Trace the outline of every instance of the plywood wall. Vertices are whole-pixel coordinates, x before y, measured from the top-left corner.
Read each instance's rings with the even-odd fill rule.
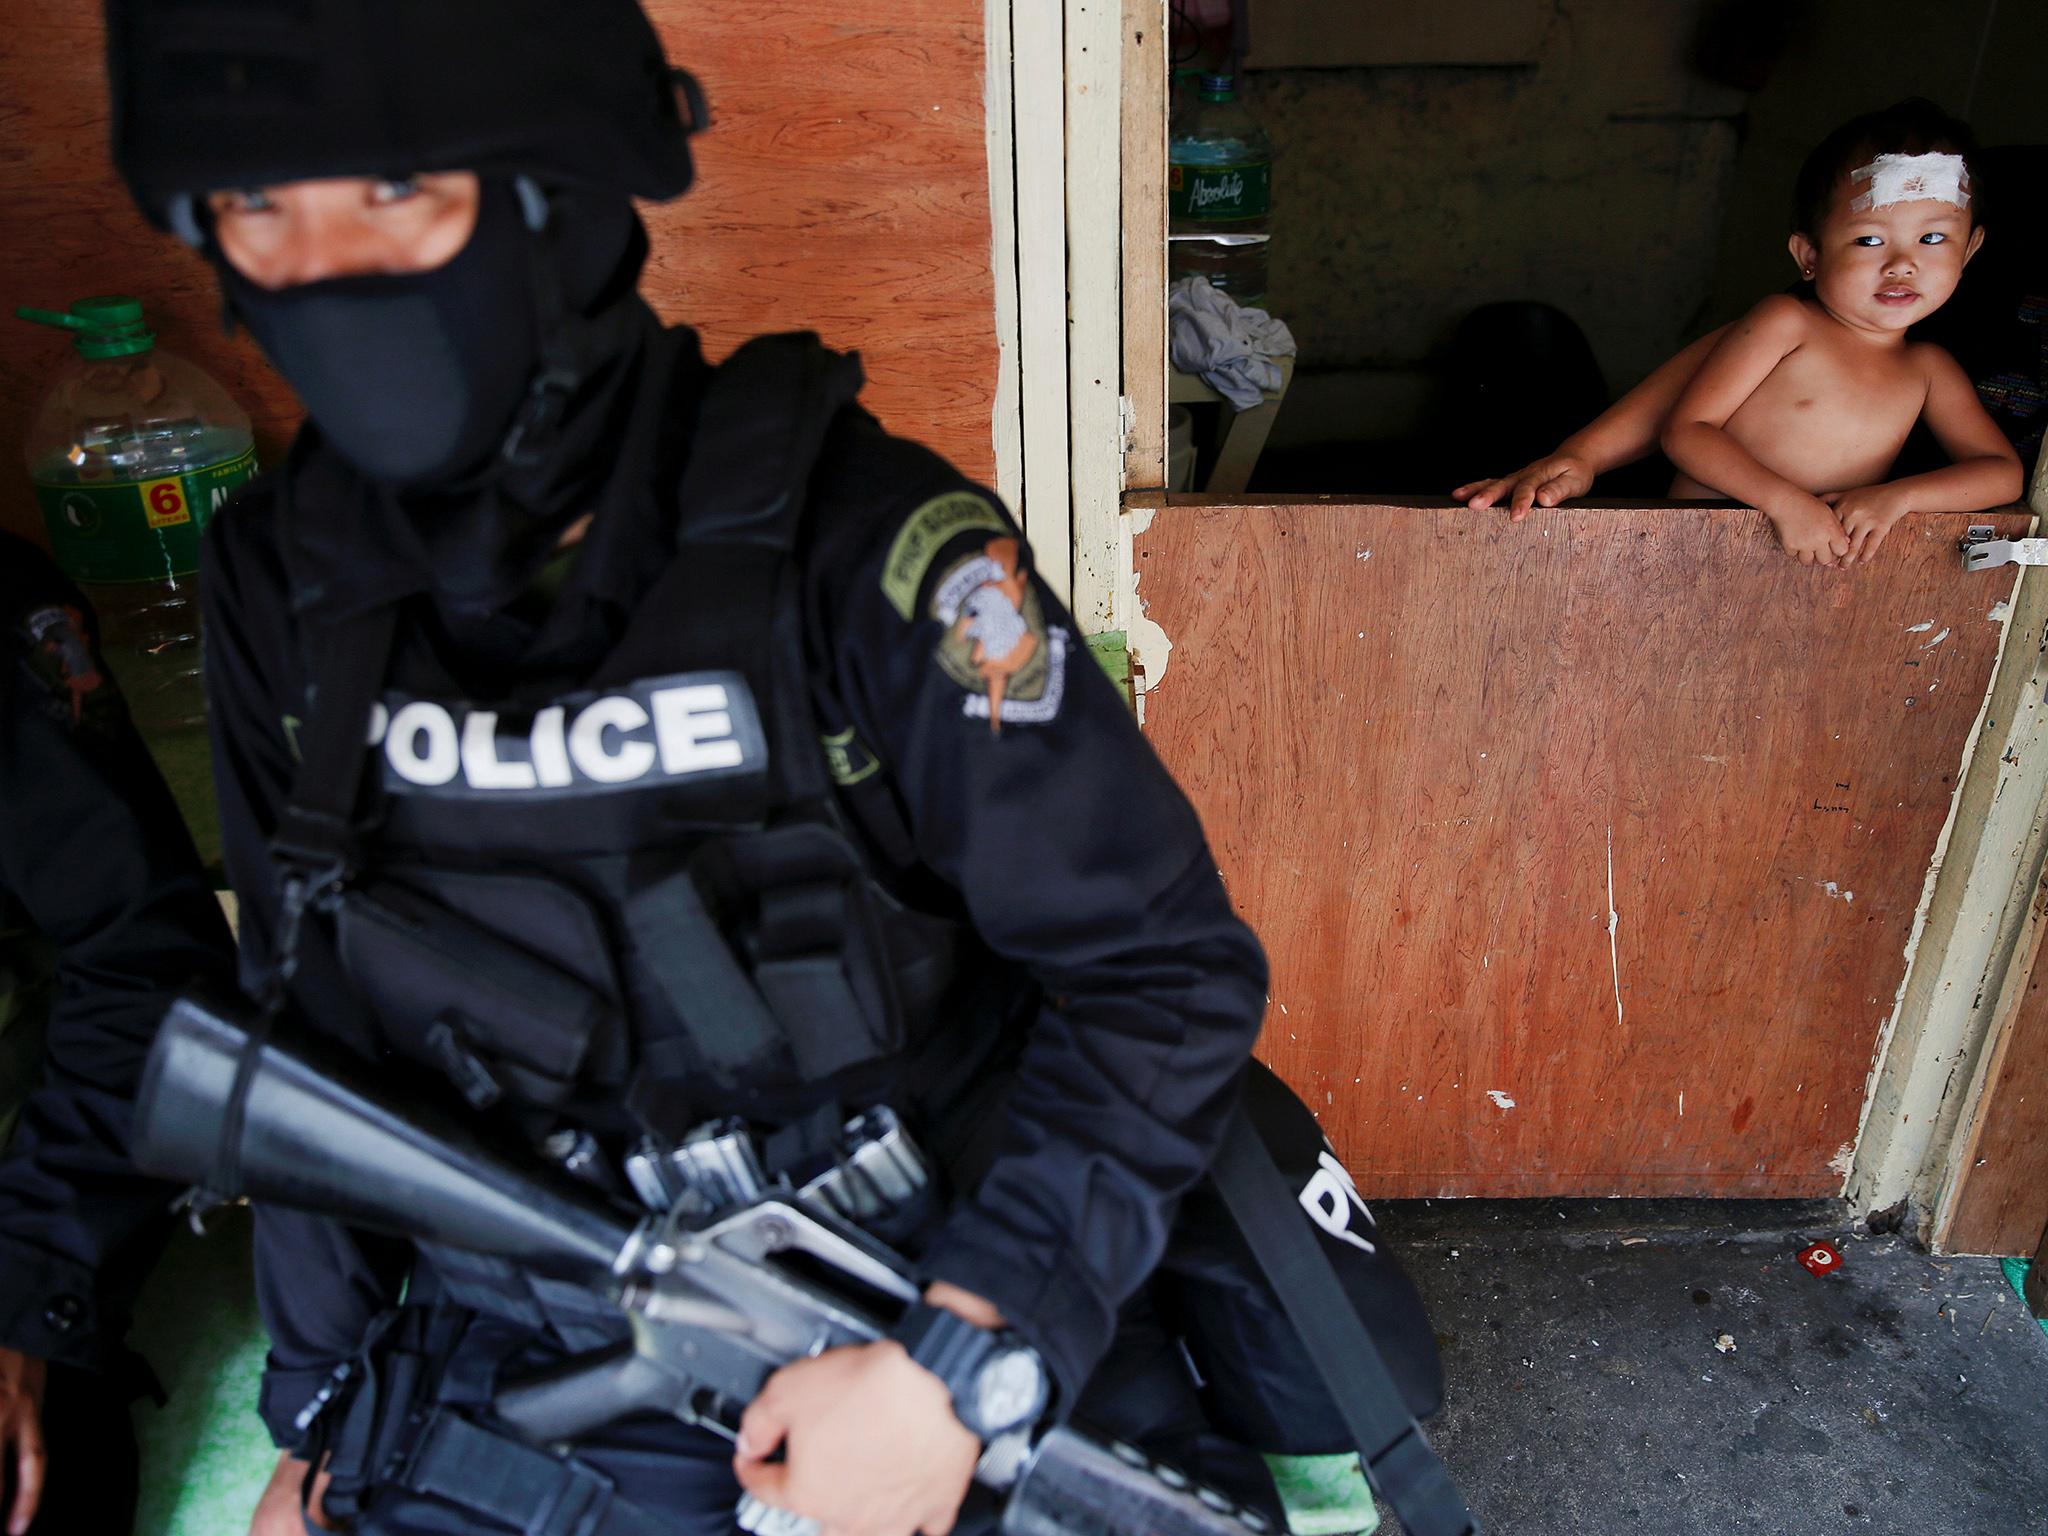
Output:
[[[893,0],[887,7],[848,7],[833,0],[652,0],[671,55],[701,75],[717,124],[698,144],[700,184],[685,201],[648,212],[656,253],[644,290],[666,318],[698,324],[714,357],[759,331],[808,327],[865,356],[870,383],[864,400],[892,429],[928,442],[978,477],[993,478],[990,420],[997,364],[983,111],[983,0]],[[230,387],[257,422],[260,449],[273,461],[297,420],[293,400],[245,339],[224,337],[205,265],[150,229],[132,209],[109,167],[100,14],[96,0],[15,0],[0,47],[0,207],[0,268],[8,277],[7,302],[60,306],[90,293],[131,292],[145,299],[162,344],[198,361]],[[0,460],[15,465],[31,411],[67,345],[55,333],[10,320],[0,322]],[[37,518],[21,470],[0,468],[0,526],[33,534]]]
[[[846,5],[843,0],[648,0],[673,58],[698,72],[710,100],[715,129],[699,140],[700,183],[686,199],[648,214],[656,255],[645,289],[665,317],[698,325],[715,357],[759,332],[811,327],[834,346],[861,350],[869,376],[864,402],[894,431],[927,443],[988,484],[995,478],[991,426],[997,362],[984,94],[983,0],[891,0],[885,5]]]
[[[1519,524],[1460,510],[1304,501],[1278,505],[1162,508],[1136,542],[1142,603],[1173,644],[1146,696],[1146,730],[1201,811],[1233,899],[1267,942],[1274,970],[1262,1053],[1303,1093],[1368,1191],[1382,1195],[1826,1195],[1841,1190],[1874,1051],[1905,971],[1907,939],[2001,639],[2011,572],[1964,575],[1954,543],[1971,521],[2023,532],[2025,517],[1917,516],[1895,530],[1873,567],[1849,573],[1802,569],[1781,555],[1757,512],[1716,507],[1576,507]]]

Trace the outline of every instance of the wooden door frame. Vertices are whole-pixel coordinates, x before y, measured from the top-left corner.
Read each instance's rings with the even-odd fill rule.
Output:
[[[1165,316],[1168,223],[1165,197],[1168,138],[1169,37],[1167,0],[1122,0],[1121,46],[1124,92],[1121,114],[1122,163],[1123,323],[1123,392],[1130,405],[1124,448],[1124,482],[1126,491],[1163,491],[1166,486],[1166,420],[1168,408],[1168,355]]]
[[[2019,1024],[2018,1016],[2048,932],[2048,876],[2037,876],[2029,914],[1997,997],[1978,1064],[1962,1100],[1957,1129],[1938,1193],[1930,1208],[1931,1224],[1930,1246],[1941,1252],[1956,1251],[1955,1233],[1998,1097],[1994,1090]]]
[[[2016,681],[1995,680],[1989,716],[2011,720],[1997,752],[1976,751],[1960,803],[1982,806],[1985,825],[1975,860],[1982,872],[1958,891],[1943,963],[1924,988],[1934,1042],[1909,1049],[1889,1077],[1889,1059],[1874,1078],[1879,1093],[1898,1085],[1900,1113],[1883,1118],[1888,1134],[1881,1140],[1865,1134],[1869,1155],[1859,1150],[1858,1173],[1883,1184],[1866,1203],[1877,1210],[1899,1197],[1909,1199],[1923,1214],[1922,1231],[1936,1251],[1946,1251],[1987,1118],[1995,1106],[1993,1086],[2048,923],[2048,788],[2048,585],[2048,575],[2027,570],[2007,636],[2005,665]],[[2039,517],[2048,517],[2048,452],[2037,465],[2028,503]],[[1924,1114],[1924,1146],[1905,1136],[1908,1114]]]
[[[1157,12],[1152,37],[1164,27],[1165,0],[985,0],[988,138],[1001,374],[994,425],[999,493],[1020,514],[1042,577],[1068,602],[1086,636],[1119,630],[1127,586],[1128,542],[1121,529],[1125,430],[1131,415],[1120,372],[1124,334],[1123,67],[1127,60],[1119,40],[1126,12]],[[1165,121],[1161,115],[1158,150],[1163,165]]]
[[[1931,1219],[1950,1210],[1985,1089],[2001,996],[2025,984],[2023,944],[2048,845],[2048,573],[2028,570],[2012,602],[2001,659],[1960,774],[1949,820],[1926,878],[1904,978],[1879,1035],[1853,1159],[1844,1170],[1844,1195],[1861,1214],[1909,1203],[1922,1232],[1940,1236]],[[1142,717],[1143,690],[1163,677],[1171,640],[1145,619],[1130,552],[1132,528],[1151,521],[1154,506],[1129,506],[1130,494],[1164,489],[1167,398],[1165,288],[1168,46],[1165,0],[1116,0],[1120,7],[1121,388],[1123,506],[1110,518],[1091,500],[1084,518],[1080,477],[1076,481],[1074,567],[1112,572],[1106,602],[1091,610],[1099,627],[1126,632]],[[2044,455],[2028,500],[2037,516],[2048,517],[2048,455]],[[1091,9],[1085,21],[1099,30],[1106,17]],[[1079,0],[1066,0],[1070,28]]]
[[[1927,876],[1904,979],[1880,1037],[1845,1195],[1859,1213],[1888,1211],[1906,1202],[1920,1236],[1938,1239],[1933,1216],[1949,1207],[1961,1176],[1967,1118],[1982,1090],[1984,1068],[2008,984],[2024,988],[2027,929],[2048,830],[2048,574],[2027,569],[2013,599],[1999,665],[1962,769],[1949,821]],[[2048,461],[2038,468],[2028,503],[2038,517],[2048,510]]]

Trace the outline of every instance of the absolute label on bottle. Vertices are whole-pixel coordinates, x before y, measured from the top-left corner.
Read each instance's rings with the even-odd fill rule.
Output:
[[[178,475],[142,481],[35,482],[35,492],[56,561],[71,578],[84,582],[127,582],[156,580],[192,574],[198,568],[200,532],[230,494],[257,472],[253,448],[239,457]]]
[[[1168,177],[1169,210],[1172,217],[1202,221],[1252,220],[1265,217],[1269,210],[1271,164],[1269,160],[1228,165],[1171,163]]]

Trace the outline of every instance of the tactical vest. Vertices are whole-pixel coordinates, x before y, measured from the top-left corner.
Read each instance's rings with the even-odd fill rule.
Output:
[[[949,992],[965,931],[899,904],[874,881],[837,805],[810,696],[795,545],[808,480],[831,423],[860,388],[859,363],[797,334],[753,340],[711,376],[683,480],[675,555],[639,601],[619,642],[572,694],[471,703],[411,696],[383,682],[400,616],[390,608],[338,626],[326,645],[299,778],[273,846],[288,899],[308,899],[371,1019],[369,1043],[445,1076],[479,1114],[511,1120],[527,1138],[566,1157],[645,1134],[672,1141],[711,1114],[742,1114],[796,1157],[853,1109],[899,1101],[905,1060]],[[508,1266],[435,1251],[433,1261],[460,1293],[469,1278],[498,1294],[459,1299],[528,1315],[506,1288]]]

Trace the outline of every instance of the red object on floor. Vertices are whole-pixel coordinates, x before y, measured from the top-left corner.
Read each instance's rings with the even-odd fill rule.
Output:
[[[1823,1276],[1839,1268],[1842,1262],[1841,1254],[1827,1243],[1816,1243],[1799,1252],[1797,1259],[1809,1272],[1817,1276]]]

